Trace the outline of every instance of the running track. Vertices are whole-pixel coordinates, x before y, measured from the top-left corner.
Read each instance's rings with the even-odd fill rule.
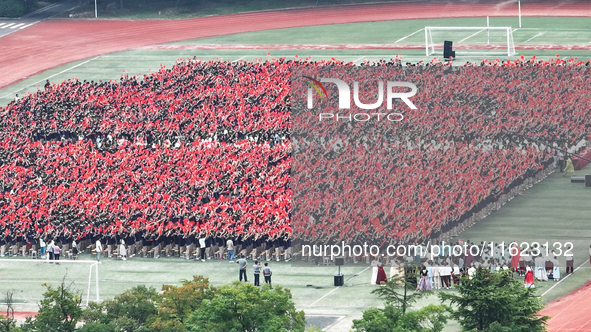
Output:
[[[45,21],[0,39],[0,67],[2,71],[0,78],[0,88],[6,87],[34,74],[72,62],[108,53],[169,42],[243,32],[317,25],[408,19],[499,16],[515,16],[517,9],[514,2],[508,1],[498,4],[483,3],[467,4],[436,4],[426,1],[342,6],[336,7],[319,7],[246,13],[179,20],[53,20]],[[591,282],[578,290],[549,304],[542,313],[553,317],[549,323],[549,331],[591,331]],[[579,0],[566,2],[546,1],[529,2],[523,6],[522,16],[568,16],[591,17],[591,3]]]
[[[548,322],[548,332],[566,332],[573,331],[586,332],[591,331],[591,282],[589,282],[573,292],[550,303],[541,311],[541,315],[547,315],[552,317]]]
[[[0,78],[0,88],[6,87],[23,79],[46,70],[72,62],[108,53],[174,41],[252,31],[318,25],[404,19],[445,18],[454,17],[516,16],[517,7],[514,1],[507,1],[500,4],[480,3],[471,4],[465,3],[434,4],[428,1],[390,3],[341,6],[335,7],[329,6],[245,13],[180,20],[48,20],[0,39],[0,67],[2,71]],[[529,2],[521,8],[523,16],[578,16],[591,17],[591,3],[580,0],[557,4],[553,1],[539,1]]]

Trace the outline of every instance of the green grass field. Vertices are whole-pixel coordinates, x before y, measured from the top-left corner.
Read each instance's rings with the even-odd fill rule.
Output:
[[[172,44],[320,44],[395,44],[399,39],[398,44],[425,45],[425,32],[417,32],[427,26],[436,27],[486,27],[486,18],[455,18],[448,19],[401,20],[314,26],[243,33],[207,38],[177,42]],[[522,28],[520,28],[517,17],[490,17],[490,27],[511,27],[518,30],[513,32],[515,44],[557,44],[564,45],[581,44],[588,45],[591,40],[590,18],[574,17],[570,18],[558,17],[522,17]],[[451,38],[455,44],[466,37],[471,35],[476,31],[448,31],[445,36]],[[486,33],[464,40],[463,44],[486,42]],[[399,40],[415,32],[416,34],[402,40]],[[530,39],[540,33],[544,34]]]
[[[588,248],[591,243],[591,191],[580,185],[572,185],[558,173],[553,174],[458,237],[475,241],[505,241],[570,242],[574,243],[575,267],[589,260]],[[297,54],[301,59],[310,56],[315,60],[335,58],[359,63],[365,60],[388,59],[399,53],[407,61],[429,60],[434,57],[425,57],[424,50],[227,50],[182,50],[130,50],[101,56],[65,65],[28,78],[0,91],[0,106],[6,105],[18,94],[33,92],[42,87],[46,79],[57,83],[74,77],[80,80],[116,80],[122,75],[148,74],[163,65],[170,68],[180,58],[196,57],[203,60],[248,61],[265,60],[269,51],[274,58],[284,57],[292,58]],[[482,18],[467,19],[391,21],[296,28],[230,35],[173,43],[181,45],[214,44],[409,44],[424,45],[424,32],[418,31],[426,26],[483,26],[487,22]],[[274,272],[274,282],[292,289],[295,303],[309,315],[328,315],[345,317],[328,331],[341,331],[366,308],[381,305],[381,301],[369,293],[375,288],[369,285],[371,271],[363,264],[345,266],[343,270],[348,280],[345,287],[337,289],[332,286],[332,276],[336,271],[336,267],[293,267],[288,263],[270,262]],[[99,267],[100,299],[110,298],[134,285],[143,284],[160,288],[162,284],[175,284],[194,275],[205,275],[215,285],[225,284],[237,279],[237,267],[226,262],[210,261],[203,263],[178,259],[145,259],[136,257],[125,262],[106,259]],[[68,280],[76,280],[76,287],[86,293],[89,273],[89,265],[50,265],[43,263],[12,263],[0,259],[0,280],[4,281],[0,289],[15,288],[20,310],[34,310],[42,292],[41,282],[58,283],[67,271]],[[533,44],[588,45],[591,40],[591,29],[587,18],[527,18],[523,19],[523,28],[513,32],[516,45]],[[539,295],[544,294],[544,301],[556,299],[580,286],[591,279],[591,271],[587,262],[575,273],[550,290],[556,283],[549,282],[538,284]],[[541,58],[555,58],[558,52],[560,58],[575,57],[586,60],[591,58],[591,51],[550,51],[520,50],[516,53],[529,57],[535,55]],[[491,26],[517,26],[517,18],[491,18]],[[457,62],[480,61],[484,56],[461,56]],[[451,40],[458,41],[470,36],[475,31],[450,36]],[[435,296],[421,300],[418,306],[439,302]],[[477,35],[462,42],[468,44],[482,42],[482,36]],[[448,325],[447,331],[457,331],[457,324]],[[591,173],[590,165],[578,174]],[[92,283],[91,299],[97,296]],[[564,272],[564,257],[560,261]]]

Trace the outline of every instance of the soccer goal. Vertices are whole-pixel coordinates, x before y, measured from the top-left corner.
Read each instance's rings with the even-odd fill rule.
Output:
[[[94,260],[71,260],[65,259],[57,261],[53,260],[37,259],[0,259],[0,303],[3,302],[2,295],[5,291],[12,291],[15,304],[36,306],[41,299],[46,290],[43,284],[47,284],[56,287],[60,285],[62,281],[73,292],[81,295],[86,307],[93,297],[98,303],[99,295],[98,262]]]
[[[431,56],[435,54],[436,50],[443,50],[444,41],[452,41],[456,50],[456,54],[467,55],[498,55],[511,56],[516,54],[513,36],[514,30],[510,27],[425,27],[425,42],[426,56]]]

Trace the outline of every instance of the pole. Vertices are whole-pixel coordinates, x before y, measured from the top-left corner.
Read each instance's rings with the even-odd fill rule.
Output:
[[[429,53],[429,46],[428,31],[428,27],[425,27],[425,38],[426,52],[426,56],[427,56],[431,55]]]
[[[96,265],[95,263],[95,267],[96,285],[96,298],[97,304],[99,301],[99,283],[98,266],[98,261]]]
[[[95,18],[99,17],[98,16],[97,5],[97,0],[94,1],[95,7]]]
[[[521,18],[521,9],[520,0],[518,2],[519,18],[519,27],[520,29],[522,25]]]
[[[90,265],[89,274],[88,288],[87,292],[86,307],[88,307],[90,296],[91,283],[92,271],[93,265]]]
[[[488,46],[490,42],[490,38],[489,23],[489,16],[487,16],[487,44]]]

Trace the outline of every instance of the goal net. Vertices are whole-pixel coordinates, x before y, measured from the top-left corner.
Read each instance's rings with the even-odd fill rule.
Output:
[[[513,37],[513,29],[510,27],[425,27],[425,42],[426,56],[432,56],[438,51],[443,51],[444,41],[452,41],[454,50],[458,55],[498,55],[511,56],[515,54],[515,47]]]
[[[81,295],[83,305],[87,306],[90,301],[99,301],[98,263],[93,260],[70,260],[64,259],[59,261],[40,259],[0,259],[0,304],[4,303],[4,295],[8,291],[13,291],[13,305],[25,307],[31,306],[37,309],[37,305],[47,289],[42,284],[46,284],[57,287],[63,282],[70,291]]]

